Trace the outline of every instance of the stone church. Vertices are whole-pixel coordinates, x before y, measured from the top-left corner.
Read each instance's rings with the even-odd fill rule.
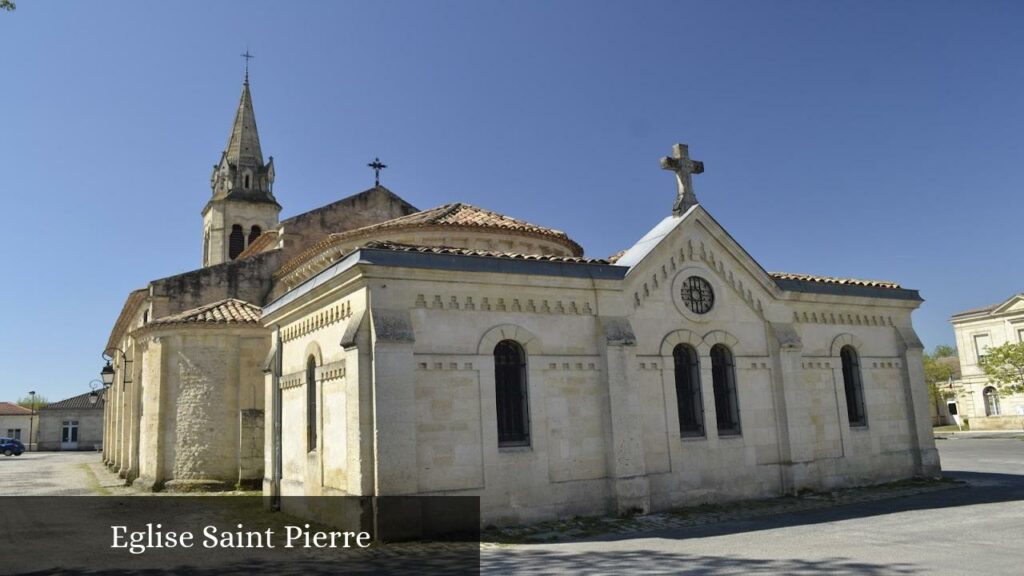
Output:
[[[589,258],[567,234],[460,202],[420,211],[381,186],[281,221],[271,157],[264,162],[247,79],[226,148],[211,177],[212,196],[203,211],[203,268],[152,282],[129,295],[107,344],[118,377],[108,393],[106,461],[128,479],[152,489],[190,489],[237,484],[261,485],[269,495],[479,495],[485,524],[514,524],[575,515],[644,512],[715,501],[761,497],[939,474],[922,367],[922,348],[910,319],[922,300],[916,291],[888,282],[766,272],[697,201],[691,177],[704,169],[680,144],[661,163],[676,176],[673,210],[630,248],[607,259]]]

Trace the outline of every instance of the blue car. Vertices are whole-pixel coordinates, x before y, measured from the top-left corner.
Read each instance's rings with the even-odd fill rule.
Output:
[[[20,456],[25,451],[25,447],[19,440],[10,438],[0,438],[0,453],[2,453],[6,456]]]

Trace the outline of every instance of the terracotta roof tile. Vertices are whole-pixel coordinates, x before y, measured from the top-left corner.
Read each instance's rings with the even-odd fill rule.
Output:
[[[28,415],[32,414],[32,410],[10,402],[0,402],[0,415],[4,416],[21,415]]]
[[[892,282],[875,280],[855,279],[789,273],[773,272],[769,274],[774,278],[781,280],[792,280],[819,283],[844,285],[870,287],[877,288],[898,289],[902,288],[899,284]]]
[[[480,250],[439,246],[423,246],[381,241],[373,241],[362,246],[366,248],[408,252],[487,257],[513,259],[572,263],[595,264],[608,265],[608,260],[573,256],[562,256],[529,254],[484,250]]]
[[[438,227],[442,227],[495,229],[530,235],[539,235],[563,244],[574,254],[581,256],[584,250],[564,232],[539,226],[465,203],[452,203],[346,232],[331,234],[285,263],[274,275],[279,278],[287,275],[333,245],[382,231]]]
[[[176,314],[164,317],[151,322],[146,326],[158,326],[178,324],[258,324],[262,311],[260,307],[238,299],[229,298]]]

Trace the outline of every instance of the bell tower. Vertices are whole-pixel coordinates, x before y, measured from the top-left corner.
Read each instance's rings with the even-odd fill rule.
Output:
[[[210,266],[233,260],[263,233],[277,226],[281,207],[273,196],[272,189],[275,175],[272,157],[264,164],[254,113],[247,70],[242,92],[227,146],[211,175],[212,196],[203,210],[203,266]]]

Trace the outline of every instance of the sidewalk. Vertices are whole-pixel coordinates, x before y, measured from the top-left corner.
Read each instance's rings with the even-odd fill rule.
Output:
[[[969,430],[965,431],[935,431],[934,435],[936,439],[985,439],[1008,438],[1006,439],[1019,438],[1024,439],[1024,430]]]

